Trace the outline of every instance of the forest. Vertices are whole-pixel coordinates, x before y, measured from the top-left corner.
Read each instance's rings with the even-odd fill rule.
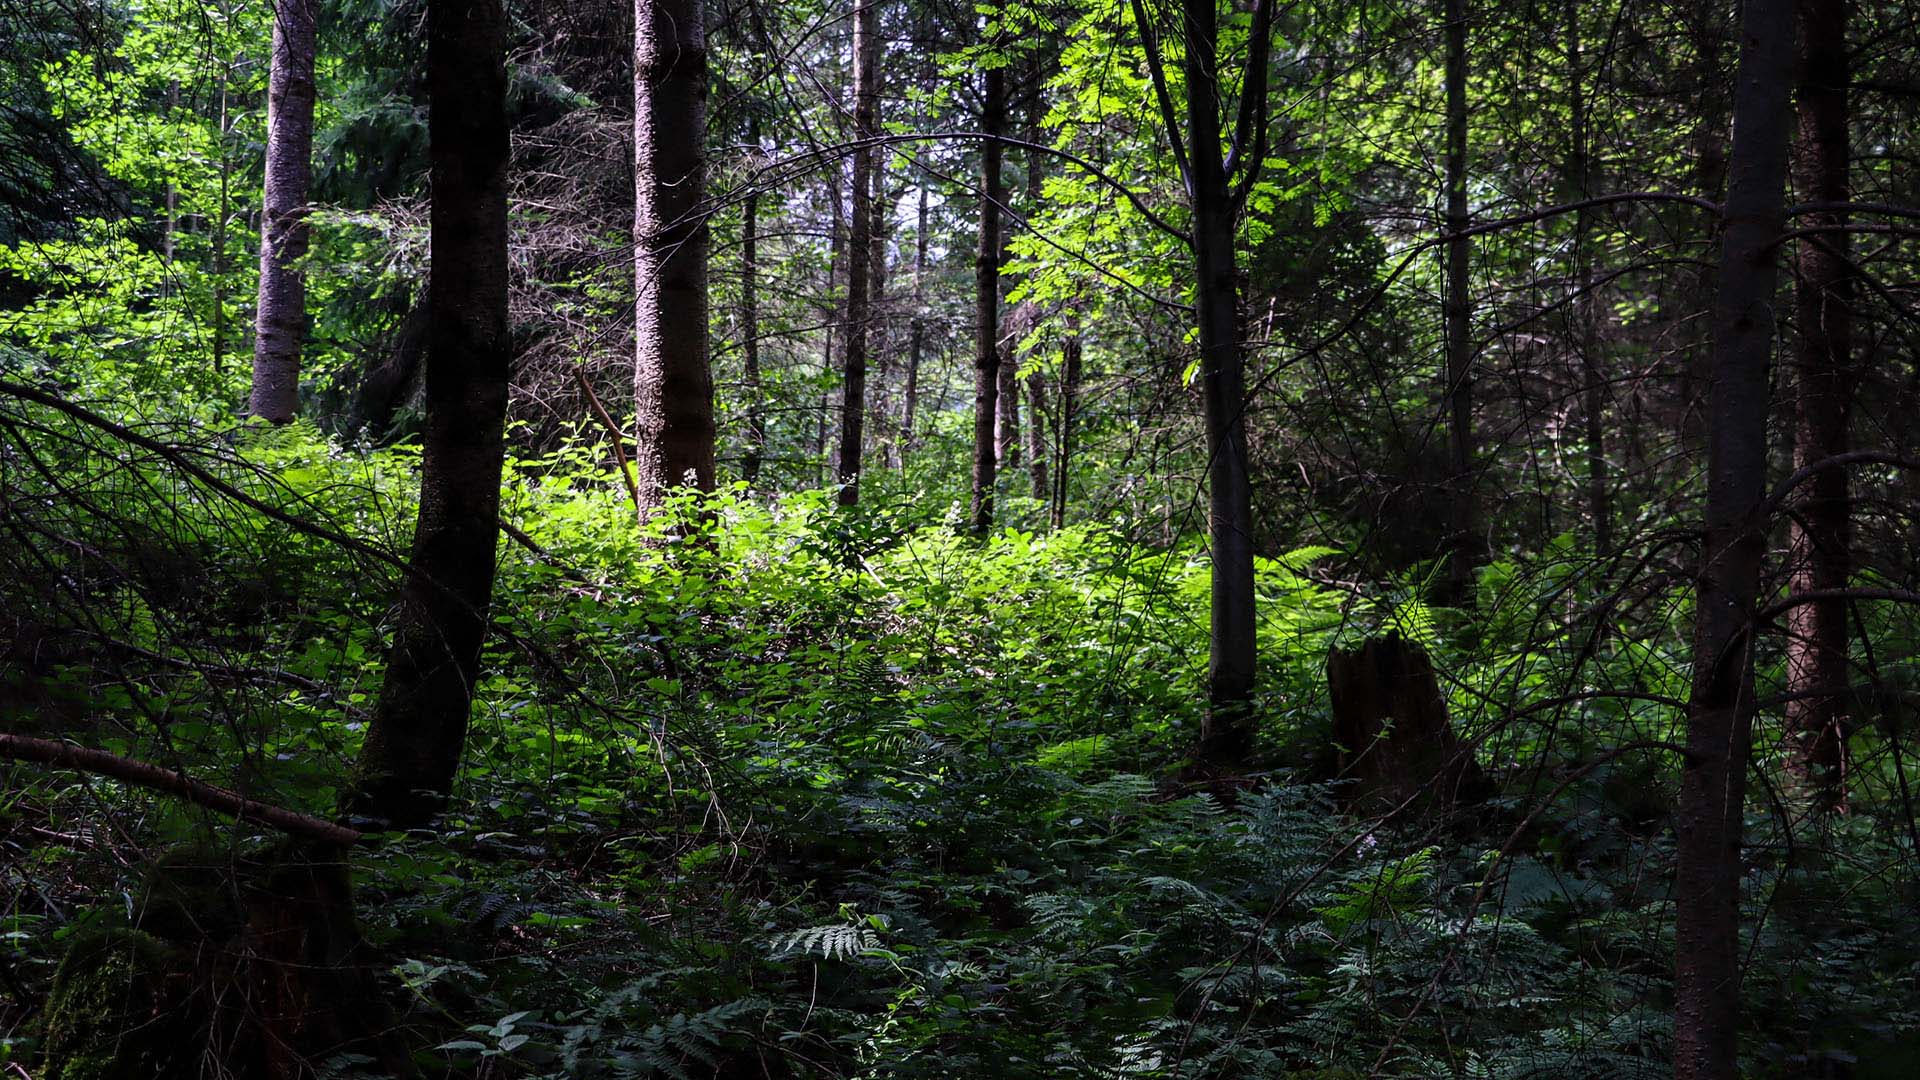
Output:
[[[1920,1068],[1920,597],[1920,11],[1894,0],[0,0],[0,1076],[10,1080],[708,1080],[1010,1078],[1905,1080]]]

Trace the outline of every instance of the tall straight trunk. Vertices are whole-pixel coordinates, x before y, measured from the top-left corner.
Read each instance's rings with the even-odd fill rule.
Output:
[[[853,40],[855,150],[852,167],[848,276],[838,472],[838,503],[843,506],[857,505],[863,446],[868,337],[871,319],[874,148],[868,142],[877,132],[879,41],[877,0],[856,0]]]
[[[1687,750],[1676,823],[1675,934],[1675,1073],[1678,1080],[1733,1080],[1737,1073],[1740,986],[1739,909],[1743,804],[1754,711],[1753,632],[1767,529],[1762,510],[1768,454],[1769,363],[1773,345],[1776,257],[1783,219],[1793,35],[1793,0],[1745,0],[1712,356],[1704,539],[1698,576]]]
[[[1844,212],[1807,214],[1801,227],[1830,230],[1798,241],[1793,462],[1798,469],[1847,452],[1851,392],[1851,306],[1853,290]],[[1833,810],[1845,805],[1845,742],[1842,726],[1848,671],[1847,603],[1842,598],[1816,600],[1790,609],[1787,619],[1787,728],[1794,741],[1792,764],[1819,805]],[[1792,164],[1798,197],[1806,202],[1844,203],[1849,196],[1848,65],[1846,52],[1847,0],[1798,0],[1798,141]],[[1816,471],[1802,490],[1791,523],[1790,592],[1845,589],[1851,571],[1849,477],[1842,467]]]
[[[972,473],[971,530],[982,538],[992,529],[997,465],[995,435],[1002,357],[999,347],[999,278],[1001,251],[1001,214],[1006,195],[1002,173],[1003,149],[997,139],[1004,134],[1006,119],[1005,72],[996,66],[983,73],[984,95],[981,126],[988,138],[982,144],[982,179],[978,221],[975,291],[975,357],[974,452]]]
[[[757,482],[766,446],[763,392],[758,336],[759,320],[757,281],[758,273],[757,257],[759,192],[755,190],[748,194],[743,209],[742,236],[742,275],[740,313],[743,359],[743,394],[745,398],[747,437],[741,465],[741,477],[750,485]],[[758,147],[758,125],[756,121],[751,127],[752,141]]]
[[[1446,227],[1450,237],[1446,246],[1446,290],[1443,315],[1445,346],[1445,404],[1449,422],[1449,536],[1447,548],[1447,600],[1455,604],[1471,601],[1472,577],[1477,558],[1479,524],[1474,480],[1473,383],[1469,296],[1470,240],[1462,235],[1470,222],[1467,183],[1467,101],[1466,0],[1447,0],[1445,33]]]
[[[707,61],[703,0],[635,0],[634,78],[635,142],[636,461],[642,520],[656,511],[669,490],[687,484],[706,492],[713,489],[715,424],[708,347],[708,226],[705,218]]]
[[[317,0],[282,0],[274,5],[268,103],[267,138],[256,331],[249,410],[252,415],[276,423],[289,422],[297,413],[302,344],[306,324],[304,272],[298,264],[308,250],[309,237],[306,208],[311,184],[311,149],[314,107]]]
[[[511,345],[508,321],[507,209],[506,20],[501,0],[430,0],[427,17],[431,191],[428,349],[420,508],[389,661],[347,804],[355,812],[407,828],[429,819],[451,790],[463,750],[493,584]]]
[[[924,281],[928,244],[928,190],[922,183],[917,192],[916,226],[912,294],[913,313],[911,323],[899,442],[900,459],[903,466],[914,441],[920,370],[923,360],[926,330]]]
[[[1583,380],[1582,407],[1585,428],[1588,513],[1592,520],[1596,555],[1603,560],[1613,551],[1611,490],[1604,419],[1607,380],[1599,352],[1596,299],[1593,294],[1592,256],[1589,248],[1592,212],[1584,209],[1575,213],[1573,252],[1575,300],[1571,308]],[[1586,92],[1583,82],[1579,0],[1568,0],[1565,7],[1569,88],[1570,148],[1567,168],[1572,198],[1582,202],[1591,195],[1592,177]]]
[[[1058,410],[1056,466],[1054,470],[1051,524],[1055,530],[1064,527],[1068,495],[1068,479],[1072,462],[1073,434],[1082,373],[1082,344],[1077,325],[1070,325],[1063,345],[1062,372]]]
[[[1044,420],[1048,416],[1046,378],[1042,372],[1035,371],[1026,378],[1029,419],[1027,430],[1027,455],[1031,497],[1038,501],[1046,501],[1050,494],[1048,458]]]
[[[1239,342],[1239,305],[1234,244],[1236,210],[1221,148],[1219,101],[1225,96],[1217,75],[1217,18],[1214,0],[1185,0],[1184,9],[1186,98],[1196,307],[1209,467],[1209,537],[1212,565],[1208,705],[1197,750],[1199,760],[1228,767],[1244,761],[1252,748],[1254,721],[1251,709],[1255,675],[1255,588],[1250,487],[1245,424],[1244,356]]]
[[[1009,333],[1004,335],[998,378],[995,424],[995,452],[997,469],[1003,472],[1019,468],[1021,452],[1020,384],[1017,348],[1019,339],[1024,336],[1026,327],[1022,312],[1016,307],[1006,320]],[[1003,250],[1002,265],[1006,261]]]

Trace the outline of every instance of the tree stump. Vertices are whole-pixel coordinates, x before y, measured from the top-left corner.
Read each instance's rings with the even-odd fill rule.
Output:
[[[1342,795],[1350,809],[1365,813],[1383,812],[1410,802],[1415,806],[1446,808],[1484,798],[1489,785],[1469,750],[1456,738],[1430,660],[1419,647],[1394,633],[1366,641],[1356,650],[1333,649],[1328,656],[1327,671],[1333,718],[1333,738],[1339,748],[1339,776],[1348,782]]]

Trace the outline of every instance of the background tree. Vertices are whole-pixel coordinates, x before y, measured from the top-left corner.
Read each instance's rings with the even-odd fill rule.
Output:
[[[284,0],[274,6],[268,101],[266,161],[260,248],[260,269],[250,413],[275,423],[289,422],[298,411],[301,352],[307,326],[305,273],[300,264],[308,249],[309,231],[306,221],[311,180],[311,149],[314,117],[317,0]]]

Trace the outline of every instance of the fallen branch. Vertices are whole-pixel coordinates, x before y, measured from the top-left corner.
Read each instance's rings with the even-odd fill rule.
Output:
[[[202,782],[160,766],[62,742],[0,733],[0,758],[33,762],[107,777],[127,784],[169,794],[231,817],[272,827],[278,831],[340,847],[351,847],[363,837],[359,831],[305,814],[252,800],[226,789]]]

